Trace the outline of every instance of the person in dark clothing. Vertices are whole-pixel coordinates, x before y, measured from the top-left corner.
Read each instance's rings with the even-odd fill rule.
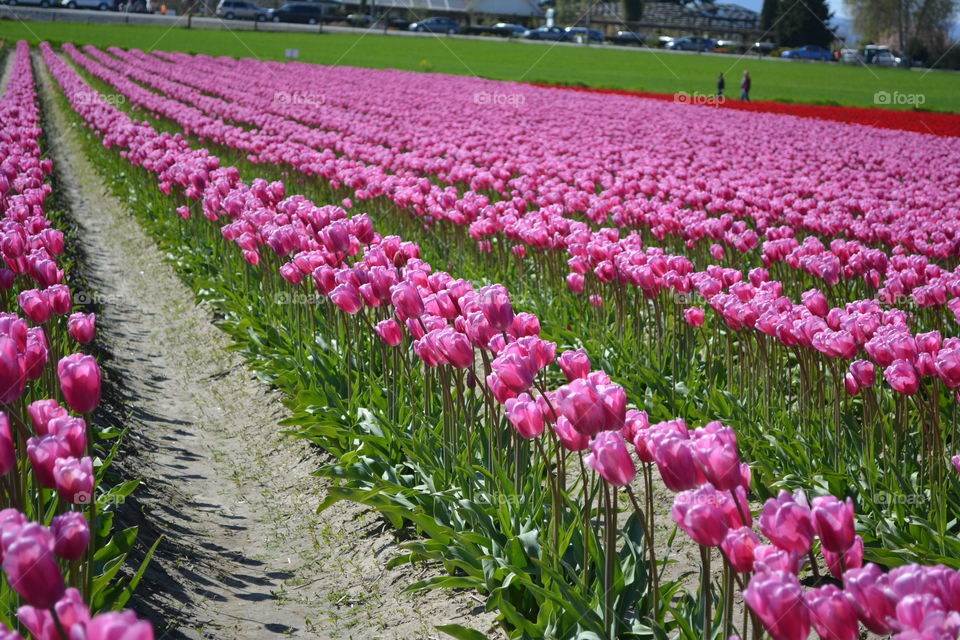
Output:
[[[751,78],[748,71],[744,69],[743,77],[741,83],[741,94],[740,99],[745,101],[749,101],[749,94],[751,87]]]
[[[717,98],[723,98],[724,96],[725,84],[725,80],[722,72],[718,74],[717,85]]]

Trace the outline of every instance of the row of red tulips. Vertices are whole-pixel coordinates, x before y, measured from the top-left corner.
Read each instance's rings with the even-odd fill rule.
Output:
[[[582,460],[605,480],[606,528],[616,527],[616,488],[625,486],[644,522],[649,522],[631,487],[637,469],[626,443],[632,441],[647,476],[655,464],[668,487],[681,492],[673,513],[685,531],[706,547],[721,547],[733,570],[753,575],[746,591],[748,604],[775,638],[806,638],[811,624],[826,638],[854,638],[858,628],[856,620],[910,637],[917,633],[939,638],[960,632],[960,612],[955,598],[960,578],[952,569],[909,567],[914,581],[899,581],[900,574],[882,575],[876,565],[861,568],[851,506],[828,496],[815,501],[812,511],[800,494],[769,501],[760,519],[762,533],[774,544],[757,552],[759,538],[745,529],[753,522],[745,497],[750,484],[749,469],[741,464],[732,431],[716,423],[692,432],[680,421],[650,426],[644,413],[628,409],[624,389],[593,368],[585,354],[569,351],[556,358],[556,345],[540,338],[536,316],[514,313],[507,289],[499,284],[477,290],[469,283],[433,269],[419,258],[419,247],[395,237],[380,237],[364,214],[350,218],[340,207],[317,207],[299,196],[287,197],[283,184],[256,180],[246,187],[235,168],[219,168],[216,159],[169,134],[160,134],[104,102],[81,99],[92,90],[46,46],[44,57],[76,111],[104,140],[196,204],[183,205],[177,212],[187,219],[199,210],[212,221],[228,220],[220,228],[224,237],[238,245],[248,263],[267,269],[275,263],[268,255],[262,262],[256,248],[268,244],[279,256],[293,256],[276,271],[294,286],[313,286],[343,312],[360,320],[390,346],[412,350],[429,369],[471,371],[481,363],[487,378],[477,383],[490,400],[504,406],[505,414],[522,438],[534,441],[543,459],[557,459],[554,476],[546,480],[552,494],[563,491],[561,468],[581,451],[590,451]],[[818,534],[830,567],[845,579],[846,594],[829,587],[804,596],[795,576]],[[543,371],[556,361],[569,380],[554,390],[545,389]],[[913,604],[901,611],[894,605],[900,595]],[[367,314],[388,317],[372,328]]]

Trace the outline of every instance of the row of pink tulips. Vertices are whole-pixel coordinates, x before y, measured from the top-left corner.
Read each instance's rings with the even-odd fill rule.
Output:
[[[148,623],[138,623],[132,613],[103,614],[92,618],[82,599],[91,595],[94,566],[97,486],[88,421],[100,401],[101,373],[94,357],[78,353],[62,356],[76,344],[84,345],[94,340],[95,315],[72,312],[72,294],[56,261],[64,250],[64,236],[45,215],[43,206],[52,189],[45,179],[53,170],[52,160],[40,156],[40,116],[28,45],[22,41],[17,45],[8,88],[0,101],[0,213],[0,252],[3,258],[0,280],[5,308],[0,317],[0,483],[0,560],[7,583],[25,604],[16,612],[21,625],[36,639],[90,640],[120,637],[143,640],[153,637]],[[0,637],[13,640],[22,636],[0,624]],[[3,604],[14,607],[16,601],[5,594]],[[17,304],[24,317],[17,316],[11,303]]]
[[[625,391],[601,371],[593,371],[585,353],[567,352],[556,358],[556,345],[540,338],[537,317],[514,312],[507,289],[500,284],[476,290],[472,284],[431,268],[419,258],[419,248],[396,237],[379,237],[365,215],[350,217],[340,207],[317,207],[299,196],[287,197],[282,184],[255,181],[248,187],[241,182],[237,170],[218,167],[215,159],[168,134],[159,134],[111,106],[78,98],[92,90],[46,46],[44,56],[78,114],[135,162],[158,174],[160,182],[176,175],[180,193],[202,204],[182,206],[177,213],[190,218],[198,207],[211,221],[230,220],[220,228],[225,238],[236,243],[251,265],[262,264],[256,249],[266,243],[280,256],[293,256],[277,270],[293,286],[313,286],[344,313],[367,320],[367,312],[389,316],[372,328],[389,346],[411,348],[427,368],[473,370],[480,358],[487,376],[480,388],[500,405],[520,436],[536,442],[543,457],[562,456],[558,469],[576,452],[589,451],[582,461],[604,478],[608,528],[615,525],[616,487],[626,487],[631,496],[636,467],[625,443],[631,439],[647,473],[655,464],[668,487],[677,491],[700,491],[678,499],[675,515],[689,535],[706,546],[721,546],[732,530],[748,526],[752,520],[745,499],[750,470],[740,462],[733,432],[716,423],[692,432],[681,422],[649,426],[643,413],[628,409]],[[795,565],[812,546],[814,523],[828,553],[842,554],[832,565],[851,583],[858,560],[852,525],[853,514],[838,513],[836,498],[819,499],[811,513],[801,498],[782,497],[768,504],[761,518],[761,530],[776,547],[758,554],[779,570]],[[777,589],[763,587],[769,576],[756,565],[757,552],[753,549],[754,577],[747,592],[749,604],[775,638],[800,637],[782,633],[776,615],[768,615],[783,605]],[[956,611],[956,603],[941,592],[917,584],[910,591],[933,609]],[[926,631],[935,627],[933,619],[917,621],[905,614],[884,614],[882,622]],[[569,381],[555,390],[544,389],[542,372],[557,362]],[[793,543],[794,526],[806,522],[812,530],[804,549]],[[916,569],[954,580],[955,573],[946,569]],[[950,614],[939,628],[948,633],[957,616]],[[551,491],[558,491],[562,475],[549,479]],[[842,602],[870,604],[855,594]],[[740,550],[738,567],[746,567],[745,550]],[[824,599],[832,594],[818,591],[810,600]],[[843,521],[832,527],[825,523],[832,516]],[[873,608],[857,614],[866,622]],[[724,531],[722,540],[710,532]],[[745,531],[739,537],[753,541]]]

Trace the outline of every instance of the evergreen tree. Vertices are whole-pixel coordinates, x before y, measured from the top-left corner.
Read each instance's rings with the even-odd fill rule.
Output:
[[[764,0],[762,7],[760,19],[760,27],[764,32],[768,32],[773,26],[779,12],[779,0]]]
[[[642,19],[643,9],[643,0],[623,0],[624,19],[629,22],[639,21]]]
[[[796,47],[806,45],[817,45],[829,48],[834,39],[834,34],[827,25],[832,16],[825,0],[779,0],[778,14],[773,20],[772,26],[776,34],[776,40],[780,46]]]

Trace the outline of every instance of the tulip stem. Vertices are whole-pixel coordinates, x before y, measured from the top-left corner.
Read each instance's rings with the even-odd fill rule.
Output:
[[[62,623],[54,606],[51,606],[49,609],[58,632],[59,637],[63,640],[69,640],[69,636],[64,628]]]
[[[656,563],[656,559],[651,530],[648,527],[646,516],[643,509],[640,505],[630,485],[626,485],[626,489],[635,511],[642,526],[645,543],[648,549],[649,560],[650,564],[651,588],[651,620],[657,620],[658,600],[659,593],[658,574]],[[646,473],[644,477],[646,481]]]
[[[700,550],[702,562],[702,567],[701,590],[703,614],[703,636],[707,639],[712,638],[712,601],[710,585],[711,557],[710,549],[704,545],[700,545]]]

